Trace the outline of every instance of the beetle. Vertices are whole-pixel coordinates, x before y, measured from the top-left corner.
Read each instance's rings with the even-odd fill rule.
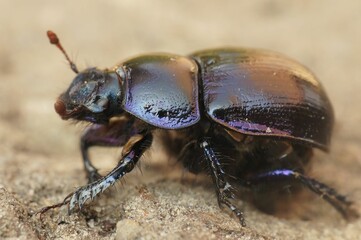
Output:
[[[186,57],[174,54],[147,54],[132,58],[108,69],[88,68],[80,72],[65,52],[54,32],[48,30],[47,34],[51,43],[56,45],[64,54],[72,69],[77,75],[69,87],[55,102],[55,110],[64,120],[71,119],[94,123],[86,128],[81,138],[81,150],[84,166],[89,183],[67,196],[62,203],[45,208],[44,212],[51,208],[67,204],[70,214],[77,206],[81,208],[87,200],[91,200],[133,169],[142,155],[151,145],[154,132],[159,130],[161,138],[169,154],[179,159],[190,172],[197,173],[207,170],[213,181],[219,205],[226,206],[239,220],[242,226],[246,226],[243,212],[233,203],[237,186],[254,189],[260,184],[275,180],[300,183],[326,200],[347,219],[356,214],[351,208],[352,202],[326,185],[305,175],[305,167],[309,164],[314,147],[328,152],[334,120],[332,105],[322,86],[313,73],[299,63],[281,54],[265,50],[242,48],[226,48],[212,49],[196,52]],[[88,151],[91,146],[123,147],[120,161],[114,169],[104,176],[100,175],[89,159]]]

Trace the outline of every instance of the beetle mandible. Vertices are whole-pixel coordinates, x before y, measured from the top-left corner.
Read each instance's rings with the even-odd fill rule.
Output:
[[[229,208],[245,227],[245,221],[243,213],[233,202],[236,187],[240,186],[252,189],[267,181],[282,180],[298,182],[317,194],[328,202],[346,218],[356,214],[350,207],[352,203],[333,189],[318,181],[305,175],[305,168],[312,155],[313,148],[318,148],[326,152],[329,148],[334,118],[332,106],[321,84],[309,70],[297,62],[277,53],[264,50],[241,48],[224,48],[199,51],[186,57],[173,54],[149,54],[133,58],[108,69],[89,68],[79,72],[76,66],[69,58],[54,33],[48,30],[47,34],[51,43],[56,45],[64,54],[72,69],[77,75],[69,87],[57,100],[54,106],[57,113],[64,119],[72,119],[94,123],[84,130],[81,140],[81,150],[83,161],[89,184],[79,188],[65,198],[63,203],[44,208],[42,212],[54,207],[68,204],[69,213],[77,207],[81,208],[87,200],[91,200],[133,169],[142,155],[151,145],[154,131],[159,130],[168,153],[179,159],[190,172],[197,173],[207,169],[214,183],[219,205],[223,205]],[[89,159],[88,151],[91,146],[123,147],[121,159],[116,167],[104,176],[100,175]]]

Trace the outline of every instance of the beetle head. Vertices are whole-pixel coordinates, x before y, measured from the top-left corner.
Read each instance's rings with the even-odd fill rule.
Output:
[[[103,71],[95,68],[89,68],[79,73],[78,69],[68,56],[55,33],[51,31],[47,31],[47,35],[51,44],[55,45],[65,56],[71,68],[77,75],[66,92],[61,95],[54,104],[55,111],[64,119],[70,119],[83,120],[98,123],[106,123],[114,115],[123,112],[120,108],[120,95],[121,97],[120,84],[121,77],[117,71],[117,73],[106,70]]]
[[[67,90],[57,100],[54,105],[56,112],[64,119],[70,119],[83,120],[98,123],[105,123],[113,116],[121,112],[120,105],[120,97],[121,93],[120,88],[120,84],[116,73],[107,71],[108,70],[103,71],[95,68],[89,68],[79,73],[75,78]]]

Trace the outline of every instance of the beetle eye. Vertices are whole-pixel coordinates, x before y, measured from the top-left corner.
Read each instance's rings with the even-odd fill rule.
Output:
[[[71,88],[69,92],[69,95],[73,102],[77,103],[81,103],[86,101],[94,91],[96,89],[97,83],[94,81],[83,81],[85,82],[80,82]]]

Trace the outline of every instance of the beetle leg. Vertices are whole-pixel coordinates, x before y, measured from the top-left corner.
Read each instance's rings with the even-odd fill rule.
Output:
[[[222,168],[222,165],[219,159],[216,155],[208,140],[203,140],[199,142],[206,158],[206,160],[211,171],[211,175],[214,183],[216,187],[216,192],[219,206],[221,207],[223,204],[229,208],[237,217],[243,227],[246,226],[244,217],[243,212],[238,209],[230,200],[234,198],[234,194],[232,192],[232,187],[230,183],[225,178],[226,174]]]
[[[119,179],[132,170],[146,149],[150,147],[152,140],[152,134],[148,132],[144,134],[138,134],[129,139],[131,146],[127,147],[128,150],[125,152],[122,158],[114,169],[105,176],[89,184],[79,188],[77,190],[64,200],[65,204],[69,203],[69,213],[71,213],[77,204],[79,206],[80,210],[84,204],[88,199],[92,199],[112,185]]]
[[[98,171],[91,162],[89,156],[89,148],[93,146],[103,146],[110,147],[123,146],[128,140],[133,133],[132,122],[127,119],[119,119],[112,121],[107,125],[103,125],[95,124],[90,126],[85,129],[83,134],[81,138],[80,145],[83,161],[84,167],[89,183],[93,182],[101,178],[101,176]]]
[[[350,219],[358,216],[358,213],[351,209],[352,202],[350,201],[344,196],[340,194],[334,189],[312,178],[306,176],[301,173],[292,170],[286,169],[278,169],[268,172],[262,173],[248,179],[247,178],[247,182],[250,186],[269,181],[269,180],[286,179],[298,181],[332,205],[336,210],[340,212],[345,219]]]

